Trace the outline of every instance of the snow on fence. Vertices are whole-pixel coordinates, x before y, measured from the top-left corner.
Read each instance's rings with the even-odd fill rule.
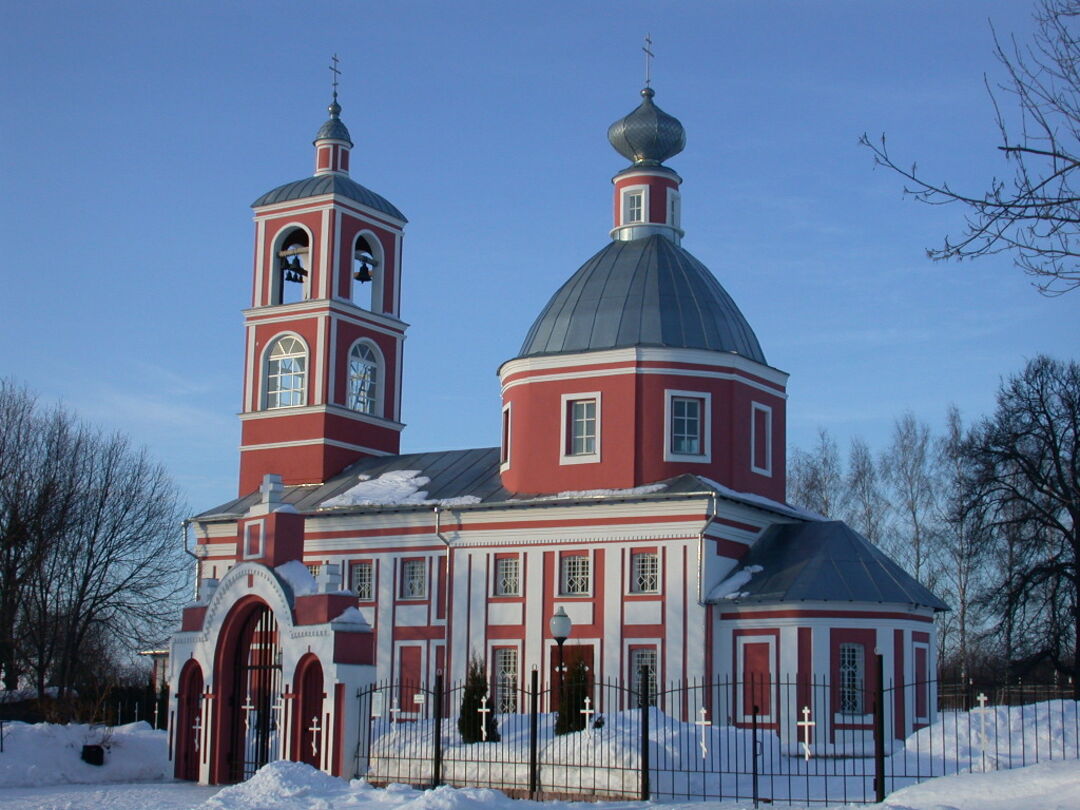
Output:
[[[1062,689],[1026,686],[1022,692],[971,689],[968,709],[955,709],[956,701],[943,700],[940,711],[930,712],[926,698],[956,693],[956,689],[935,683],[909,684],[851,693],[852,684],[792,682],[748,683],[726,680],[677,684],[642,694],[617,682],[565,685],[576,699],[562,702],[576,730],[556,735],[558,690],[539,689],[535,675],[529,688],[500,683],[482,700],[476,714],[497,717],[497,733],[479,742],[464,743],[458,724],[464,687],[383,682],[359,693],[361,725],[356,755],[358,771],[374,784],[404,783],[423,788],[439,784],[500,789],[511,795],[542,798],[758,800],[798,804],[880,801],[886,793],[935,776],[1013,768],[1053,759],[1080,759],[1080,718],[1077,701],[1059,697]]]

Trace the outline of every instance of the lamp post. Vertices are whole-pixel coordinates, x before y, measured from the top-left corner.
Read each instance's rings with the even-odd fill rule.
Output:
[[[558,690],[559,703],[561,704],[565,669],[563,644],[570,635],[572,630],[572,621],[561,605],[554,613],[549,622],[549,629],[557,644],[558,650],[558,664],[557,669],[559,673]]]

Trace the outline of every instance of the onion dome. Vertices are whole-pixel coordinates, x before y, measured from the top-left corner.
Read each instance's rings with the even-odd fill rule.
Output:
[[[518,357],[581,352],[639,346],[699,349],[736,353],[766,365],[765,357],[755,335],[739,308],[710,271],[686,250],[659,234],[629,241],[613,241],[591,258],[556,292],[531,327]]]
[[[348,129],[340,119],[341,108],[337,101],[335,92],[335,98],[328,107],[330,118],[321,126],[316,135],[314,143],[323,140],[334,140],[343,141],[353,146]]]
[[[644,100],[635,110],[609,127],[608,138],[614,149],[637,166],[656,166],[685,149],[685,131],[680,121],[664,112],[652,102],[655,93],[649,86],[640,91]]]

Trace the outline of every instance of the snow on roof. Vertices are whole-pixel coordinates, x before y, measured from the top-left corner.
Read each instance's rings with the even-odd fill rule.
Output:
[[[296,560],[292,560],[278,566],[274,569],[280,578],[289,584],[295,596],[310,594],[317,592],[317,584],[315,578],[304,564]]]
[[[553,500],[631,496],[635,496],[654,493],[666,489],[667,483],[656,483],[637,487],[622,489],[600,489],[565,491],[552,495],[530,496],[526,499],[531,502]]]
[[[762,572],[764,567],[757,565],[751,565],[737,571],[714,587],[709,593],[706,600],[710,601],[721,599],[736,599],[743,595],[740,588],[750,582],[754,574]]]
[[[357,476],[360,481],[346,491],[323,502],[322,507],[418,505],[466,505],[480,502],[480,498],[473,496],[464,496],[442,499],[428,499],[428,491],[419,489],[430,483],[430,478],[421,474],[420,470],[390,470],[374,478],[364,475]]]
[[[759,506],[805,520],[816,521],[826,521],[828,518],[810,510],[780,502],[757,494],[738,491],[730,488],[704,476],[697,476],[703,483],[712,488],[719,494],[732,499]]]

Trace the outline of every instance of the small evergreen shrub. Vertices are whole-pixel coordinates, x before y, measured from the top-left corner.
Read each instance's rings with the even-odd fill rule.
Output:
[[[496,742],[500,739],[493,701],[489,698],[487,708],[492,711],[482,715],[480,711],[484,696],[488,694],[488,686],[483,663],[479,657],[474,656],[470,659],[463,691],[458,722],[458,729],[463,741],[467,743],[485,742],[482,723],[486,725],[486,742]]]

